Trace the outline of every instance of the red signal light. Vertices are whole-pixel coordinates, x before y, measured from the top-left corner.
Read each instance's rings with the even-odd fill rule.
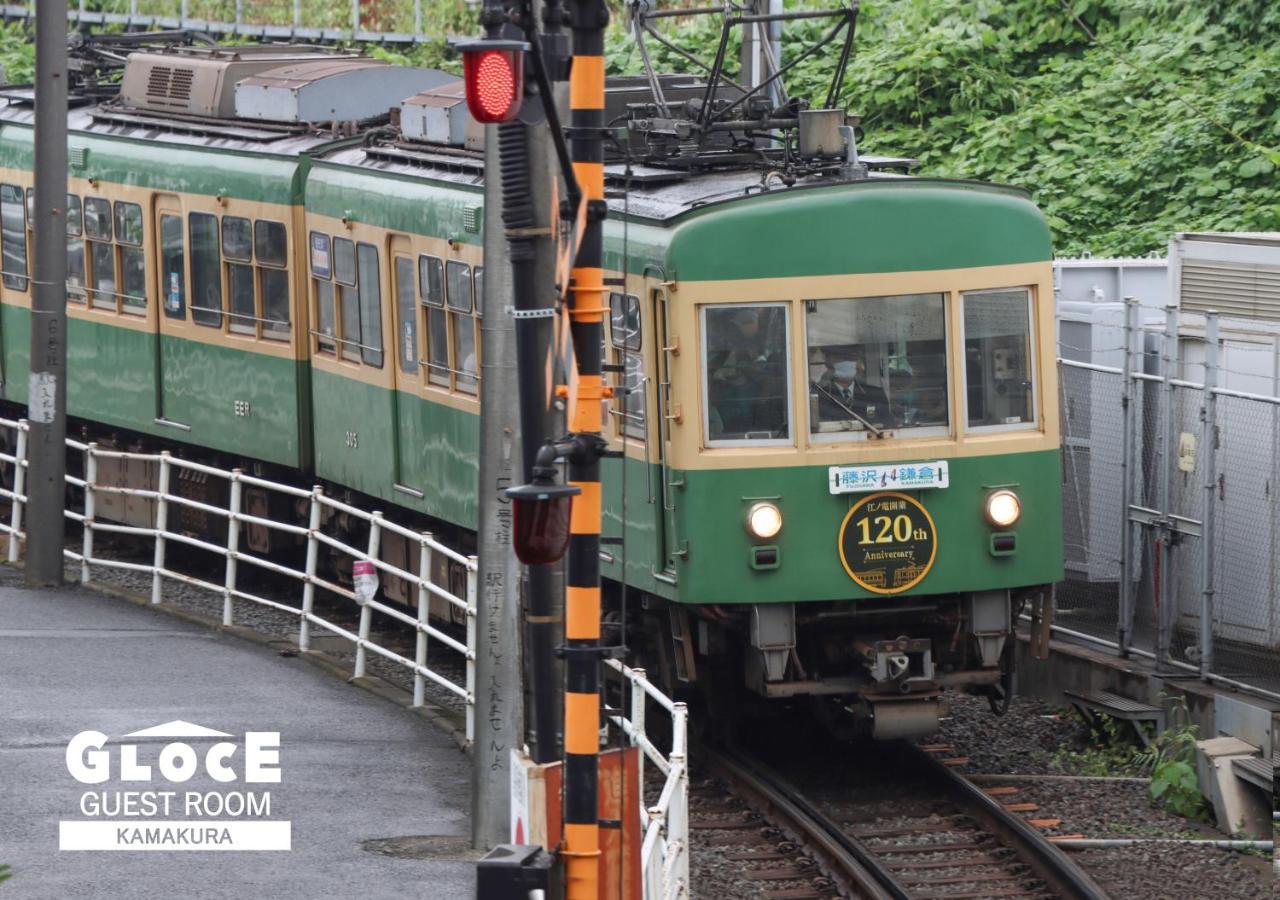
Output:
[[[523,63],[528,44],[519,41],[477,40],[458,46],[463,54],[465,91],[469,110],[476,121],[484,124],[506,122],[514,119],[521,108],[524,90]]]
[[[562,558],[568,547],[573,496],[580,493],[580,487],[556,484],[551,478],[535,474],[531,484],[508,489],[505,494],[513,503],[513,545],[517,556],[525,565],[541,565],[555,562]]]

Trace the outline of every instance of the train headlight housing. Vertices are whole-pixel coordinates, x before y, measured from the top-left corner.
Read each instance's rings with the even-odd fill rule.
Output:
[[[782,513],[776,504],[767,501],[754,503],[748,510],[746,520],[746,528],[749,534],[758,539],[765,540],[771,539],[779,533],[782,527],[783,521]]]
[[[987,521],[994,526],[1002,528],[1008,528],[1012,526],[1019,520],[1021,513],[1021,502],[1016,493],[1007,489],[1002,489],[993,492],[987,497],[984,510]]]

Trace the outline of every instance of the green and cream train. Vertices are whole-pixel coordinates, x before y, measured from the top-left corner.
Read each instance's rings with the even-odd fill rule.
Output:
[[[618,454],[604,462],[606,538],[600,566],[615,598],[625,584],[667,681],[729,680],[765,698],[815,697],[817,707],[859,711],[880,736],[930,731],[948,687],[999,695],[1008,688],[1013,623],[1022,603],[1062,577],[1059,443],[1049,229],[1026,193],[1000,186],[923,179],[885,171],[776,180],[749,166],[697,173],[650,164],[611,205],[605,260],[613,280],[606,355],[618,383],[607,436]],[[476,522],[483,169],[474,128],[459,122],[459,86],[438,73],[408,70],[396,79],[378,62],[279,48],[192,49],[132,56],[118,99],[74,106],[70,119],[68,223],[69,411],[77,429],[121,446],[164,447],[339,491],[472,541]],[[32,107],[19,92],[0,111],[0,334],[3,399],[17,415],[27,400],[32,200]],[[307,124],[374,119],[394,105],[399,129]],[[147,519],[149,510],[118,507],[104,514]],[[154,477],[143,469],[116,473],[125,482]],[[267,550],[269,534],[254,530],[249,543]]]

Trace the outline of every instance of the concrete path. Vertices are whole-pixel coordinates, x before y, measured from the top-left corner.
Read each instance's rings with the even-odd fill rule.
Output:
[[[466,848],[469,831],[469,778],[466,758],[442,731],[357,688],[329,676],[305,662],[229,636],[216,635],[173,617],[76,587],[50,593],[24,590],[14,569],[0,568],[0,863],[11,865],[13,879],[0,885],[1,900],[33,898],[464,898],[474,896],[474,859]],[[154,820],[198,824],[185,838],[216,822],[290,821],[292,850],[276,852],[217,852],[207,849],[60,851],[60,822],[109,819],[129,828],[159,829]],[[87,729],[107,734],[111,777],[98,784],[78,782],[68,769],[68,742]],[[246,732],[279,732],[279,784],[245,782]],[[87,815],[82,804],[116,803],[123,792],[174,792],[169,816]],[[188,792],[215,793],[204,805],[270,792],[270,813],[256,816],[193,815],[185,809]],[[185,783],[166,778],[159,765],[162,748],[180,740],[194,750],[195,774]],[[123,736],[174,721],[227,733],[230,737]],[[137,744],[137,763],[151,766],[150,781],[122,781],[122,745]],[[234,743],[225,768],[214,763],[215,776],[234,770],[237,779],[222,784],[208,773],[205,753],[219,741]],[[115,825],[100,826],[95,839],[122,842]],[[233,829],[233,846],[258,839]],[[369,849],[366,842],[414,836],[428,839],[383,842]],[[183,766],[182,748],[174,748],[174,766]],[[158,840],[184,840],[176,830]]]

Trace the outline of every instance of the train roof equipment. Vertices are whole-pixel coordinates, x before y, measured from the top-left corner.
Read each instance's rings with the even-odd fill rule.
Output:
[[[265,45],[228,47],[177,47],[169,50],[132,53],[126,61],[118,103],[120,107],[157,113],[290,124],[374,121],[388,116],[404,97],[452,81],[453,77],[437,70],[399,66],[364,55],[305,46]]]

